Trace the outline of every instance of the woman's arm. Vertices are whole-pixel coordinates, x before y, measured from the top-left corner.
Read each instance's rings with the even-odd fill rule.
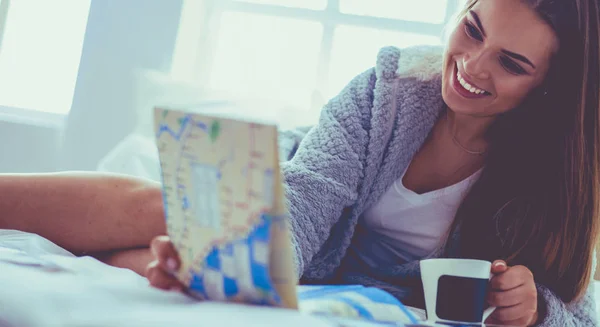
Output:
[[[597,268],[597,253],[595,250],[593,254],[591,278],[590,283],[586,292],[583,297],[570,303],[565,303],[552,291],[543,285],[537,284],[538,297],[539,301],[538,310],[539,314],[538,325],[543,327],[558,326],[573,327],[577,326],[588,327],[596,327],[600,325],[596,310],[596,301],[595,282],[594,278]]]
[[[358,188],[363,176],[363,163],[369,136],[363,122],[369,121],[373,99],[373,92],[377,78],[374,68],[355,77],[340,94],[333,98],[322,110],[319,122],[304,137],[290,160],[281,164],[285,185],[286,197],[291,218],[292,239],[295,253],[295,261],[298,277],[302,276],[304,270],[329,236],[331,228],[338,220],[345,208],[354,204],[358,196]]]
[[[383,147],[390,135],[396,115],[396,101],[394,91],[397,81],[400,50],[394,47],[386,47],[379,50],[375,67],[358,75],[336,96],[324,106],[318,124],[308,130],[301,140],[300,144],[287,153],[289,160],[282,163],[281,166],[286,185],[286,196],[289,208],[297,272],[300,278],[306,268],[330,236],[332,227],[337,223],[344,210],[356,204],[360,186],[363,182],[367,160],[379,160],[374,157],[367,159],[368,147],[376,141]],[[389,124],[374,129],[372,124]]]
[[[166,232],[161,189],[158,183],[126,176],[86,172],[66,172],[43,174],[0,174],[0,229],[14,229],[39,234],[60,246],[76,254],[91,253],[138,247],[147,247],[153,237]]]
[[[595,327],[599,326],[596,310],[595,288],[594,281],[591,281],[589,288],[582,298],[571,303],[566,304],[549,289],[542,285],[537,285],[538,295],[541,301],[538,309],[539,315],[538,322],[538,326],[548,327],[553,326],[576,327]]]

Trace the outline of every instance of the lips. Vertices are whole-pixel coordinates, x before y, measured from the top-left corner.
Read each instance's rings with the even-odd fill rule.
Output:
[[[473,99],[483,98],[487,96],[491,95],[491,93],[481,88],[480,88],[460,74],[460,73],[456,64],[455,65],[454,73],[452,79],[452,84],[457,93],[466,98]]]

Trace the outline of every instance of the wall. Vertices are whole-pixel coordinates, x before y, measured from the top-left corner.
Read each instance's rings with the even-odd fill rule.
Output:
[[[183,0],[92,0],[78,77],[71,111],[65,128],[59,168],[66,170],[94,170],[98,162],[105,154],[134,129],[136,117],[134,106],[134,95],[136,75],[140,69],[149,69],[165,72],[170,70]]]
[[[3,155],[0,161],[0,173],[52,172],[56,170],[58,166],[58,160],[57,151],[59,147],[61,135],[59,126],[36,124],[0,119],[0,148],[0,152]]]
[[[61,170],[93,170],[103,156],[134,128],[136,114],[133,108],[135,72],[142,68],[165,72],[169,71],[181,13],[182,0],[92,0],[90,10],[78,77],[70,114],[66,119],[66,124],[50,124],[40,121],[40,115],[28,113],[26,119],[4,116],[5,108],[0,109],[0,149],[2,156],[0,163],[0,172],[41,172]]]

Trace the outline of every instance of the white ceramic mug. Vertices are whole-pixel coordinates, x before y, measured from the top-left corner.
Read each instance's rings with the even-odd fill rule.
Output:
[[[491,262],[482,260],[462,259],[445,259],[441,258],[424,260],[420,261],[421,275],[425,300],[427,318],[428,322],[449,322],[482,323],[493,313],[495,307],[485,308],[489,282],[491,276]]]

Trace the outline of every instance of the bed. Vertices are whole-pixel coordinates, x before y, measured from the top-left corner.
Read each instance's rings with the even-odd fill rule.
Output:
[[[149,286],[146,279],[128,270],[109,266],[91,257],[77,257],[38,235],[9,230],[0,230],[0,327],[57,326],[131,327],[176,326],[259,326],[264,327],[285,325],[289,327],[327,327],[336,326],[329,320],[289,310],[264,308],[227,304],[201,303],[179,293],[159,290]]]
[[[149,286],[146,279],[129,270],[109,266],[91,257],[77,257],[44,238],[37,235],[11,230],[0,230],[0,317],[0,327],[76,326],[80,327],[191,326],[224,326],[267,327],[274,326],[299,327],[375,327],[380,325],[314,316],[290,310],[217,303],[200,302],[180,293],[159,290]],[[600,289],[596,288],[596,297],[600,296]]]

